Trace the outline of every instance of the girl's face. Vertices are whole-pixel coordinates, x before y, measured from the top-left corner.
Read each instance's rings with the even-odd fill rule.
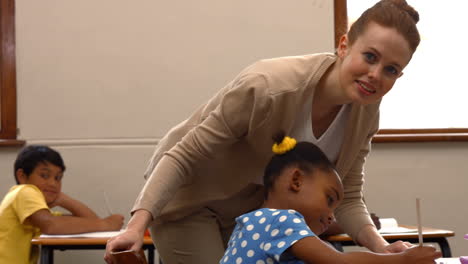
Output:
[[[339,70],[339,74],[340,84],[346,96],[353,102],[359,103],[364,105],[378,102],[393,86],[396,80],[403,74],[403,70],[409,62],[412,56],[412,52],[408,43],[402,35],[392,28],[380,26],[378,23],[370,22],[366,29],[355,41],[350,47],[346,36],[342,37],[338,49],[338,55],[341,61],[341,66]]]
[[[300,212],[304,217],[308,225],[315,234],[318,235],[322,234],[334,220],[334,211],[337,207],[343,198],[343,187],[339,178],[335,171],[326,171],[319,169],[315,169],[313,173],[315,175],[306,175],[303,179],[298,193],[296,210]]]
[[[30,184],[34,185],[39,188],[42,192],[45,198],[48,205],[54,202],[58,197],[61,191],[61,181],[63,176],[63,172],[61,168],[51,163],[46,161],[47,162],[40,162],[33,170],[29,176],[24,173],[22,169],[18,170],[17,174],[20,184]]]

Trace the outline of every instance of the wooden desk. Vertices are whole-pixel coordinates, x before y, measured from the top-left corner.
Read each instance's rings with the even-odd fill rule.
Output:
[[[38,237],[32,239],[32,245],[39,245],[41,249],[40,260],[40,264],[54,264],[54,258],[53,254],[54,250],[78,250],[101,249],[105,249],[108,238],[43,238]],[[152,241],[150,237],[145,236],[144,240],[143,249],[148,251],[148,264],[154,264],[154,250],[155,248]]]
[[[452,257],[451,251],[446,237],[452,237],[456,234],[452,231],[432,228],[427,227],[423,227],[423,242],[429,242],[436,243],[440,246],[441,252],[444,258],[448,258]],[[322,238],[328,241],[339,251],[343,251],[343,246],[352,246],[356,245],[352,239],[348,235],[344,234],[338,234]],[[387,241],[391,243],[399,240],[406,241],[412,243],[418,243],[418,232],[410,232],[406,233],[401,233],[381,234]],[[404,227],[411,229],[418,229],[414,226],[404,225],[399,226]]]

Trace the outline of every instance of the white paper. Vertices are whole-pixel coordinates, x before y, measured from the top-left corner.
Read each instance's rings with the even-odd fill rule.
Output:
[[[44,234],[40,235],[40,238],[109,238],[117,235],[122,231],[109,231],[107,232],[93,232],[76,234],[58,235],[48,235]]]
[[[440,258],[435,260],[435,263],[440,264],[459,264],[461,263],[459,259],[460,258]]]
[[[417,232],[417,229],[412,229],[398,226],[397,220],[394,218],[380,218],[379,220],[381,224],[381,229],[379,229],[379,233],[383,234],[394,233],[406,233]]]

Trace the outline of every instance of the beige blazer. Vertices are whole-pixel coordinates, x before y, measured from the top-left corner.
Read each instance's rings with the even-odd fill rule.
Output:
[[[272,156],[271,148],[273,134],[283,130],[289,133],[306,100],[314,95],[315,88],[323,74],[337,60],[334,54],[313,54],[302,56],[277,58],[260,61],[248,67],[211,99],[192,114],[188,119],[171,129],[158,144],[145,174],[147,181],[132,210],[145,209],[151,212],[155,220],[161,221],[183,217],[213,201],[227,198],[238,192],[263,174],[264,168]],[[362,199],[363,175],[363,166],[370,147],[370,141],[378,128],[379,104],[364,106],[353,104],[346,128],[345,136],[337,162],[336,167],[343,181],[345,197],[336,214],[337,219],[347,233],[354,237],[363,226],[372,223]]]

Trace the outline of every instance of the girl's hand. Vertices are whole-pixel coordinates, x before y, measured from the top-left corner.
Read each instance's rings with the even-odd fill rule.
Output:
[[[401,253],[404,259],[404,263],[413,264],[431,264],[435,263],[434,260],[441,257],[442,256],[441,252],[436,251],[434,247],[424,246],[414,246]]]

